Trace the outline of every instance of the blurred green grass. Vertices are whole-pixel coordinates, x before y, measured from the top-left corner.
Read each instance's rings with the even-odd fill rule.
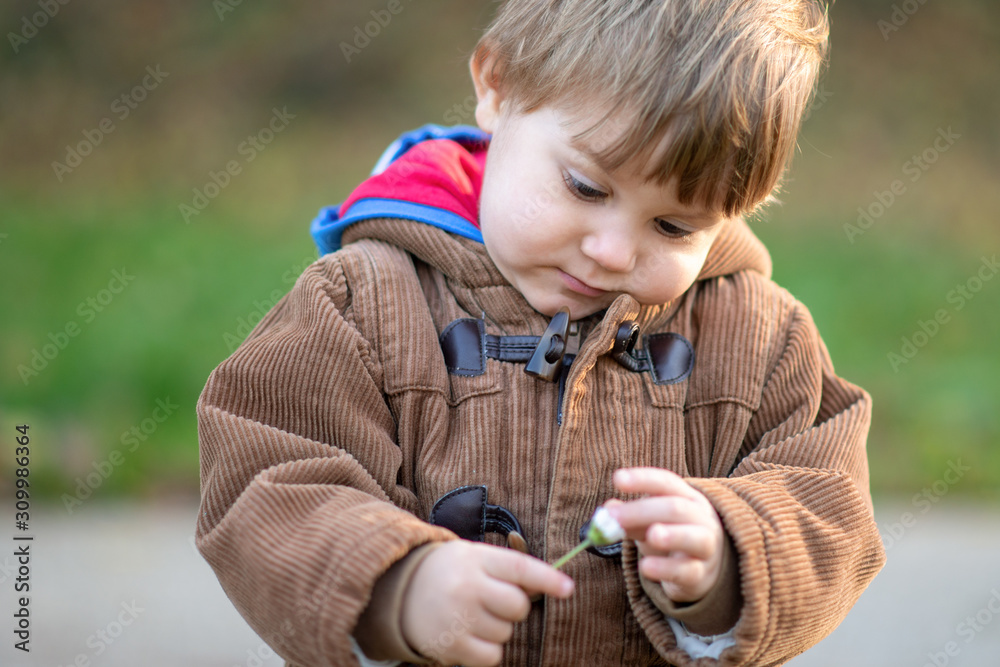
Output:
[[[120,450],[128,461],[100,487],[103,492],[144,493],[197,486],[197,443],[194,404],[210,370],[231,352],[225,334],[242,337],[239,325],[289,289],[293,279],[316,254],[304,225],[297,234],[248,228],[236,219],[224,225],[195,228],[178,223],[177,203],[101,211],[101,224],[87,224],[73,206],[7,201],[7,237],[0,246],[5,283],[18,288],[1,292],[0,310],[8,315],[0,324],[5,368],[0,393],[4,398],[4,433],[13,432],[12,420],[31,423],[36,444],[32,472],[44,490],[63,492],[65,484],[85,475],[114,448]],[[71,320],[81,329],[37,375],[27,375],[27,384],[15,368],[31,365],[31,352],[51,343],[48,334],[61,332]],[[122,442],[123,435],[152,414],[158,399],[180,405],[133,453]],[[116,269],[135,278],[97,313],[80,304],[104,290]]]
[[[210,371],[228,355],[241,324],[283,292],[315,252],[307,227],[319,207],[341,201],[398,133],[429,122],[442,123],[458,103],[468,124],[469,83],[465,59],[494,5],[448,2],[434,9],[408,9],[348,67],[337,45],[377,4],[244,6],[221,22],[201,3],[110,0],[101,10],[71,3],[18,56],[0,52],[0,108],[0,285],[0,432],[11,442],[18,422],[31,424],[33,485],[56,499],[93,474],[116,448],[125,458],[94,495],[154,496],[197,491],[198,459],[194,404]],[[973,467],[948,493],[1000,500],[1000,350],[1000,280],[991,281],[959,312],[946,300],[947,292],[976,273],[982,257],[998,251],[1000,92],[992,82],[1000,49],[1000,7],[985,0],[926,5],[886,42],[875,24],[892,12],[892,2],[838,0],[833,9],[832,63],[820,89],[829,93],[806,123],[780,206],[770,207],[752,226],[773,253],[775,280],[810,307],[840,375],[870,391],[875,401],[869,451],[875,494],[911,495],[941,479],[952,461]],[[108,105],[148,64],[161,62],[171,76],[76,169],[57,183],[50,164],[107,112]],[[265,124],[273,107],[287,106],[298,118],[199,215],[185,225],[177,207],[236,155],[236,144]],[[904,162],[931,144],[939,128],[952,127],[963,137],[865,233],[850,243],[842,227],[901,175]],[[72,319],[81,331],[27,386],[16,370]],[[893,371],[887,357],[944,307],[952,317],[908,363]],[[136,279],[88,323],[77,306],[106,287],[113,271],[123,268]],[[131,453],[121,439],[167,398],[180,407]],[[36,5],[21,1],[0,10],[6,24],[14,25]],[[5,485],[11,461],[4,457],[0,469]]]
[[[7,238],[0,244],[5,284],[19,287],[2,291],[0,335],[4,341],[4,433],[13,432],[13,421],[31,423],[36,446],[33,473],[45,492],[61,494],[118,448],[127,462],[101,486],[100,493],[154,494],[175,489],[189,490],[197,484],[197,439],[194,404],[209,372],[232,351],[227,336],[242,339],[241,323],[252,324],[316,254],[306,229],[314,210],[289,211],[290,223],[247,226],[241,217],[215,218],[197,228],[179,224],[175,203],[103,210],[101,224],[87,224],[72,205],[7,200]],[[782,223],[780,207],[754,226],[773,254],[776,280],[810,307],[840,374],[874,395],[873,427],[869,441],[873,487],[879,492],[912,493],[940,478],[953,459],[975,466],[957,489],[966,494],[993,495],[1000,486],[1000,449],[995,447],[1000,399],[1000,360],[992,333],[1000,330],[1000,279],[986,286],[896,373],[886,358],[940,308],[954,309],[945,300],[946,291],[975,273],[982,253],[973,248],[912,244],[889,251],[875,238],[853,245],[846,243],[838,220],[820,219]],[[14,371],[72,319],[82,330],[26,386]],[[144,444],[127,454],[121,436],[150,416],[159,398],[181,406]],[[79,303],[103,290],[116,268],[136,276],[89,324],[77,311]]]
[[[866,389],[873,397],[873,418],[868,447],[874,492],[910,495],[940,479],[953,461],[973,466],[954,491],[961,494],[997,498],[1000,487],[1000,450],[995,445],[1000,423],[996,407],[1000,402],[1000,355],[997,350],[995,332],[1000,331],[1000,277],[989,283],[958,312],[945,296],[957,284],[966,282],[979,268],[983,253],[972,247],[908,243],[889,249],[876,238],[850,246],[841,230],[841,220],[805,220],[799,226],[757,225],[757,232],[771,250],[775,264],[774,279],[809,307],[840,375]],[[900,354],[904,337],[912,340],[922,321],[933,320],[936,310],[945,308],[951,317],[906,364],[890,364],[889,353]]]

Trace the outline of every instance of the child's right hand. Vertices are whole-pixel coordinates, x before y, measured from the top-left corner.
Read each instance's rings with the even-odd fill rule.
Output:
[[[526,619],[531,607],[529,596],[539,592],[566,599],[573,592],[573,580],[540,560],[514,550],[465,540],[455,540],[443,544],[426,557],[413,574],[404,597],[401,624],[403,635],[412,647],[425,656],[448,665],[460,663],[469,667],[498,665],[502,658],[502,645],[512,637],[514,623]]]

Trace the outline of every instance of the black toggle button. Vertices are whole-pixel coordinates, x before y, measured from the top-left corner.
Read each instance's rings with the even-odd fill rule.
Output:
[[[617,354],[621,353],[630,354],[633,350],[638,341],[640,330],[639,326],[634,320],[630,320],[621,323],[617,332],[614,346],[613,353]]]
[[[632,371],[638,371],[642,370],[642,362],[631,355],[639,339],[640,329],[639,325],[633,320],[629,320],[621,323],[617,332],[611,355],[619,364]]]
[[[525,372],[529,374],[550,382],[556,380],[562,367],[570,321],[570,316],[568,307],[562,307],[553,317],[541,338],[525,368]]]
[[[561,360],[564,355],[566,348],[565,340],[558,334],[554,334],[550,340],[548,350],[544,353],[544,358],[546,362],[553,364]]]

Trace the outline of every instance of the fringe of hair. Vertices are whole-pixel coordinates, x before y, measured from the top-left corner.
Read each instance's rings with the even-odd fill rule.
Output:
[[[524,114],[549,104],[588,114],[602,114],[594,125],[573,137],[582,143],[610,122],[626,120],[624,132],[595,156],[599,165],[610,173],[637,158],[649,166],[644,177],[664,184],[676,178],[679,200],[684,204],[699,203],[730,216],[749,214],[777,190],[794,150],[801,119],[810,102],[820,70],[827,60],[829,27],[826,2],[812,0],[506,0],[472,54],[506,100]],[[666,140],[667,150],[656,150]]]

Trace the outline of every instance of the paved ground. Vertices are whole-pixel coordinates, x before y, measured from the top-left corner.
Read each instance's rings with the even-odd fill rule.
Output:
[[[196,509],[192,504],[164,506],[102,505],[92,500],[70,516],[60,507],[32,511],[31,579],[32,651],[27,655],[13,649],[13,549],[3,549],[0,565],[0,614],[5,620],[0,665],[35,667],[281,667],[282,663],[245,624],[228,601],[207,565],[195,552],[191,540]],[[790,663],[793,667],[998,666],[1000,662],[1000,612],[1000,575],[1000,511],[961,505],[946,499],[923,514],[913,505],[882,503],[877,514],[884,536],[895,523],[896,536],[889,547],[889,563],[844,622],[828,639]],[[901,521],[906,511],[914,515],[908,526]]]

